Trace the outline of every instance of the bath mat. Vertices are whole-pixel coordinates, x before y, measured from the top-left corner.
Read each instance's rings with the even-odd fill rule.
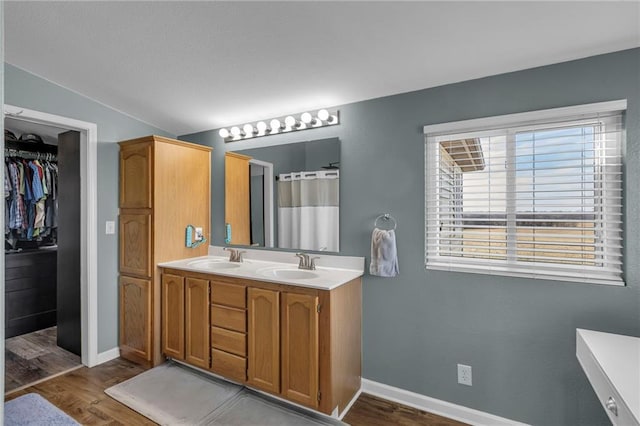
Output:
[[[290,406],[240,386],[210,376],[174,362],[168,362],[105,390],[108,395],[157,423],[164,425],[234,425],[243,426],[256,425],[301,426],[344,425],[345,423]]]
[[[4,414],[4,426],[32,426],[41,425],[64,426],[75,426],[80,425],[75,420],[38,394],[30,393],[12,400],[5,403]]]
[[[105,390],[108,395],[150,419],[162,425],[194,425],[201,424],[215,410],[243,389],[242,386],[222,381],[214,381],[202,373],[175,363],[168,362],[147,371],[126,381]]]
[[[332,425],[342,425],[346,424],[337,420],[321,418],[314,416],[310,413],[305,413],[286,407],[272,399],[261,395],[252,391],[246,389],[229,401],[209,418],[205,424],[210,425],[241,426],[255,425],[266,426],[309,426]]]

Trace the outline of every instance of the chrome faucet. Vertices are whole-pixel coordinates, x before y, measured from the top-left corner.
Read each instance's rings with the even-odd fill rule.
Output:
[[[320,258],[319,257],[315,257],[311,258],[308,254],[304,253],[300,252],[302,253],[296,253],[296,257],[300,258],[298,269],[310,270],[314,270],[316,269],[315,260]]]
[[[236,262],[240,263],[244,261],[242,255],[247,252],[245,251],[240,251],[240,250],[228,247],[225,247],[222,249],[230,252],[229,262]]]

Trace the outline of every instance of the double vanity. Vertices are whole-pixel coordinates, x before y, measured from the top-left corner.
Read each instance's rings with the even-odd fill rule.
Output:
[[[363,259],[322,255],[311,270],[311,259],[298,260],[294,253],[252,250],[243,258],[232,250],[231,254],[218,247],[210,247],[210,255],[158,264],[161,274],[161,307],[162,352],[165,356],[209,371],[223,377],[329,415],[340,416],[359,392],[361,381],[361,277],[363,273]]]

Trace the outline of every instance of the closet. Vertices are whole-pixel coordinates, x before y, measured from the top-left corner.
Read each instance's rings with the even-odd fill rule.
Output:
[[[52,126],[47,126],[7,117],[5,121],[5,171],[4,175],[5,203],[5,350],[5,382],[7,391],[80,364],[81,345],[80,290],[80,133]]]

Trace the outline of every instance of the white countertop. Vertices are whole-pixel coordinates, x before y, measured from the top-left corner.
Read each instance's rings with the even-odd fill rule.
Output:
[[[636,424],[640,424],[640,338],[581,329],[577,329],[577,355],[584,369],[586,356],[592,356],[600,370],[604,375],[612,388],[619,394],[624,404],[635,418]]]
[[[312,257],[320,256],[316,264],[316,270],[311,271],[299,270],[297,260],[294,253],[288,252],[277,252],[261,250],[247,250],[242,263],[229,265],[227,252],[224,256],[218,255],[212,255],[159,263],[159,267],[224,276],[299,286],[325,290],[331,290],[362,276],[364,271],[364,258],[347,258],[336,260],[340,256],[322,255],[312,255]],[[271,260],[279,253],[287,253],[279,259],[291,259],[291,262],[278,262]],[[302,278],[294,276],[299,273],[310,276]],[[283,272],[295,277],[280,276]],[[209,253],[217,253],[216,248],[212,248]],[[333,267],[332,264],[337,264],[341,267]]]

